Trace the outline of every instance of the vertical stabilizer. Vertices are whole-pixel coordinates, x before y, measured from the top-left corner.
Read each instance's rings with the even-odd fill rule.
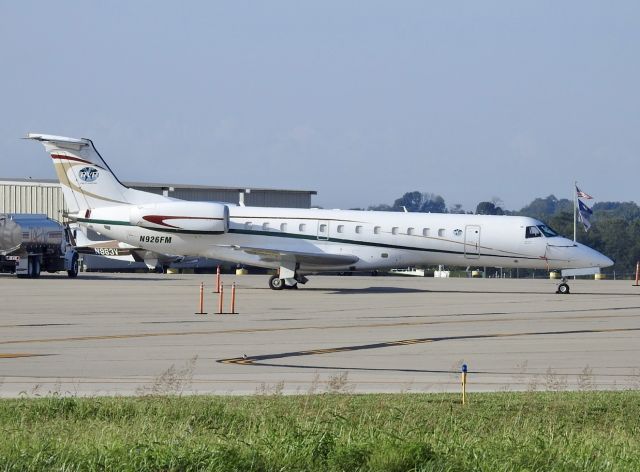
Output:
[[[94,208],[128,204],[137,204],[168,200],[168,198],[126,187],[117,178],[95,148],[91,140],[31,133],[26,138],[41,141],[46,150],[51,156],[70,213],[81,214]]]

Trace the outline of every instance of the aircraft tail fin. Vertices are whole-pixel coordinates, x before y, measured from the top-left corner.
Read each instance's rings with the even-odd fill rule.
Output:
[[[26,139],[32,139],[41,142],[51,157],[70,213],[81,214],[94,208],[130,204],[148,203],[161,200],[165,201],[170,199],[161,196],[128,188],[120,182],[99,153],[90,139],[65,137],[33,133],[29,133]]]

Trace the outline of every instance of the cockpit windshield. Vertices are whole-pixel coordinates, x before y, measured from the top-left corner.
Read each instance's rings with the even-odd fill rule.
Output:
[[[538,227],[543,234],[547,237],[554,237],[558,236],[558,233],[551,228],[545,225],[538,225]]]
[[[546,237],[555,237],[559,234],[549,227],[545,225],[539,225],[537,226],[530,226],[526,227],[526,231],[525,236],[527,239],[534,238],[543,237],[543,235]]]

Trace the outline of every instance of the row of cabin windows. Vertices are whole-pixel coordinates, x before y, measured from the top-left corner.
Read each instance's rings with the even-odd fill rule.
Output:
[[[430,228],[422,228],[422,236],[426,237],[430,236],[431,231]],[[409,235],[417,235],[415,228],[409,227],[406,234]],[[344,225],[337,225],[337,233],[344,233]],[[391,232],[393,235],[397,235],[399,232],[399,227],[392,227]],[[439,237],[443,237],[445,234],[445,229],[440,228],[437,233]],[[374,226],[374,234],[380,234],[381,230],[381,226]],[[355,226],[355,232],[359,235],[362,231],[362,226]],[[326,232],[326,225],[320,225],[320,232]]]
[[[431,235],[431,228],[422,228],[422,237],[428,237]],[[327,224],[320,224],[319,229],[319,233],[327,233]],[[306,232],[307,223],[301,223],[298,227],[299,232]],[[364,226],[358,225],[355,228],[355,234],[362,234]],[[345,225],[338,225],[336,229],[337,233],[344,233],[345,229]],[[409,227],[406,234],[409,235],[417,235],[415,228]],[[270,224],[266,222],[262,224],[262,230],[266,231],[270,230]],[[280,231],[285,232],[287,231],[287,223],[280,223]],[[437,236],[441,237],[445,236],[445,229],[440,228],[437,232]],[[374,234],[381,234],[381,226],[375,226],[373,230]],[[391,232],[393,235],[397,235],[399,231],[399,227],[392,227]],[[245,229],[252,229],[253,223],[251,222],[245,222]]]

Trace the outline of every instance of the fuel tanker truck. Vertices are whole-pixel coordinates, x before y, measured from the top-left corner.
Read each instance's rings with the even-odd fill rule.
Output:
[[[0,214],[0,271],[14,273],[19,277],[39,277],[41,271],[51,272],[66,271],[69,277],[76,277],[78,273],[78,255],[74,247],[72,236],[68,228],[42,214]]]

